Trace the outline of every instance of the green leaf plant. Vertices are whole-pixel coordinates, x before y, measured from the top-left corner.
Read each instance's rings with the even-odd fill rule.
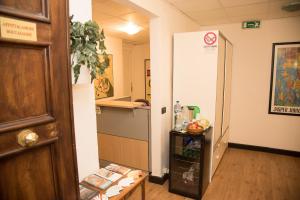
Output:
[[[109,60],[106,52],[106,48],[104,42],[105,38],[103,28],[101,31],[97,23],[92,21],[88,21],[83,23],[77,21],[73,21],[73,16],[70,16],[70,27],[71,61],[71,65],[74,73],[75,85],[77,82],[80,74],[80,70],[82,66],[86,66],[90,72],[91,84],[95,78],[99,75],[103,74],[105,69],[109,66]],[[99,58],[99,53],[101,56],[101,61]]]

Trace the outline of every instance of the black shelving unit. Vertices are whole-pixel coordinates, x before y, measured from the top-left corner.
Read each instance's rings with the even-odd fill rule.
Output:
[[[201,134],[182,133],[175,131],[171,131],[170,133],[169,176],[169,192],[170,192],[182,195],[186,197],[197,199],[201,199],[206,187],[203,181],[203,176],[204,168],[208,168],[204,161],[206,145],[205,138],[205,133],[206,131]]]

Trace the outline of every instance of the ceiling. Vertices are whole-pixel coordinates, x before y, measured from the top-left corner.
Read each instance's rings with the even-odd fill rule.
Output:
[[[100,27],[104,29],[105,35],[109,35],[117,37],[122,38],[124,42],[135,44],[141,44],[149,42],[149,18],[146,16],[141,14],[132,8],[115,2],[112,0],[92,0],[92,6],[93,20],[97,22],[100,26]],[[140,32],[134,35],[129,35],[125,33],[118,30],[119,27],[129,22],[132,22],[143,28]]]
[[[210,25],[232,23],[238,23],[247,20],[263,20],[299,16],[300,16],[300,11],[292,12],[288,12],[281,10],[281,5],[294,0],[165,0],[174,6],[200,25]],[[93,20],[97,22],[104,30],[106,35],[116,36],[114,37],[122,38],[124,42],[135,44],[141,44],[149,42],[149,17],[142,14],[133,8],[114,2],[114,0],[92,0],[93,16]],[[121,25],[124,25],[129,22],[133,22],[143,28],[142,31],[134,35],[129,35],[118,30]]]
[[[200,25],[210,25],[241,22],[247,20],[263,20],[281,18],[287,17],[300,16],[300,11],[292,12],[281,11],[281,6],[286,3],[293,0],[166,0],[180,10],[195,21]]]

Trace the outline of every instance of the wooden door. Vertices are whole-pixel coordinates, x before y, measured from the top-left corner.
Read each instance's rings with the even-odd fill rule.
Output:
[[[228,41],[226,41],[226,49],[225,68],[225,72],[224,91],[224,103],[223,114],[222,131],[222,135],[224,135],[229,128],[230,118],[230,113],[231,95],[231,89],[232,71],[232,59],[233,49],[232,44]]]
[[[24,22],[36,26],[36,40],[21,39],[22,32],[16,32],[20,37],[6,37],[1,31],[0,44],[0,200],[42,200],[77,199],[78,195],[77,183],[78,184],[75,144],[72,116],[70,69],[69,64],[69,56],[68,5],[66,0],[0,0],[0,20],[9,19],[17,20],[21,25],[13,25],[13,28],[21,28]],[[35,35],[34,28],[31,33]]]
[[[214,144],[216,144],[220,139],[222,135],[222,128],[223,108],[223,102],[224,88],[224,84],[225,64],[225,39],[220,35],[219,34],[218,43],[218,58],[217,71],[217,75],[216,102],[216,111],[214,129]]]

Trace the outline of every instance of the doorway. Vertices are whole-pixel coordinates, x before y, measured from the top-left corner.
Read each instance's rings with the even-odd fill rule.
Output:
[[[95,94],[97,110],[97,125],[98,143],[100,167],[112,162],[129,167],[140,169],[147,171],[151,171],[150,147],[151,129],[151,73],[150,58],[149,17],[132,7],[109,0],[100,1],[92,0],[93,20],[104,30],[106,50],[110,60],[110,68],[103,75],[99,77],[99,81],[95,80]],[[103,79],[107,79],[112,87],[113,93],[105,93],[105,91],[101,90]]]

